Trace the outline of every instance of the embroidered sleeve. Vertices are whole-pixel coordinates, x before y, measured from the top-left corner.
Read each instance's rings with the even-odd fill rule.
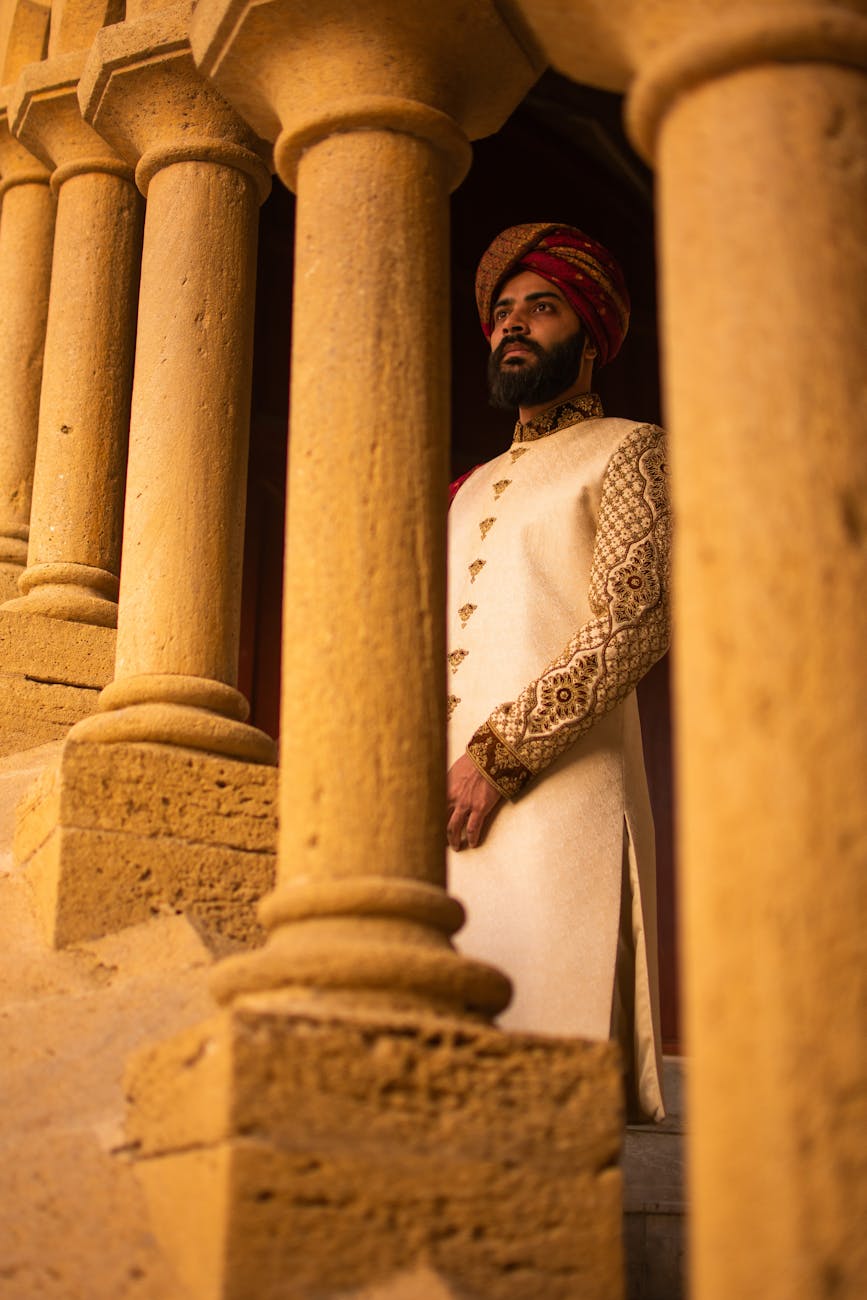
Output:
[[[631,432],[611,458],[604,477],[589,591],[592,619],[578,630],[565,648],[515,700],[497,707],[473,736],[467,748],[468,755],[504,796],[511,798],[634,689],[639,680],[665,652],[669,644],[670,516],[667,491],[666,438],[656,426],[639,426]]]

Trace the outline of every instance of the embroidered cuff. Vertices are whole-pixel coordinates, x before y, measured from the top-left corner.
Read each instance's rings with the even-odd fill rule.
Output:
[[[507,799],[513,799],[525,786],[533,774],[493,730],[489,723],[485,722],[476,731],[467,746],[467,754],[486,777]]]

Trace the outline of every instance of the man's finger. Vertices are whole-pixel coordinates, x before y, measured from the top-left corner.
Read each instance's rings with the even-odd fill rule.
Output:
[[[448,820],[447,827],[447,839],[450,847],[458,852],[462,846],[461,842],[466,818],[466,809],[459,806],[455,808]]]
[[[466,823],[466,837],[468,846],[474,848],[478,846],[483,834],[488,815],[487,811],[475,809],[471,811]]]

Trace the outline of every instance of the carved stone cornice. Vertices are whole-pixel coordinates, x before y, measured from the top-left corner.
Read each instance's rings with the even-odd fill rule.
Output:
[[[14,136],[34,155],[53,171],[52,185],[55,190],[70,176],[84,172],[106,171],[132,178],[132,168],[122,161],[106,141],[82,119],[77,93],[79,81],[88,52],[75,52],[26,66],[11,91],[8,108],[10,128]]]
[[[353,0],[331,0],[314,4],[285,0],[202,0],[191,17],[190,38],[196,62],[262,137],[276,142],[275,161],[282,180],[294,187],[298,157],[315,142],[338,132],[380,128],[417,136],[437,146],[453,163],[452,185],[459,183],[470,161],[466,141],[496,131],[545,66],[537,48],[524,39],[525,26],[510,27],[490,0],[478,0],[473,5],[447,0],[437,5],[407,5],[401,0],[369,0],[361,14]]]
[[[254,176],[261,200],[270,188],[270,174],[264,160],[265,150],[248,125],[196,69],[187,37],[190,7],[184,4],[103,29],[96,38],[81,77],[78,94],[83,117],[129,163],[136,167],[136,181],[144,194],[155,171],[174,162],[198,160],[222,163]]]

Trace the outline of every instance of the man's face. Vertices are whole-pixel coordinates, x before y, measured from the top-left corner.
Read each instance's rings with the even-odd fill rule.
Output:
[[[576,381],[581,367],[584,336],[581,323],[576,313],[556,287],[532,271],[523,271],[506,282],[499,292],[492,314],[491,354],[487,368],[492,404],[503,407],[527,406],[552,401]]]

